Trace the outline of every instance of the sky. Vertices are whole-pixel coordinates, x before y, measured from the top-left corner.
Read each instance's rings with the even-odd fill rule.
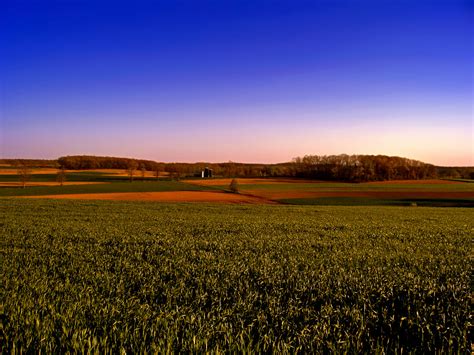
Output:
[[[77,154],[131,157],[170,162],[225,161],[277,163],[308,154],[378,154],[402,156],[438,165],[453,166],[474,166],[473,90],[474,2],[467,0],[315,0],[311,1],[245,0],[108,1],[74,0],[2,0],[0,7],[0,158],[52,158]]]

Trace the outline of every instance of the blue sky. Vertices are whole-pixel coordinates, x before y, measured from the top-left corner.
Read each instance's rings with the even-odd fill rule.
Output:
[[[129,156],[165,161],[216,161],[281,162],[303,154],[383,154],[404,156],[442,165],[473,165],[473,6],[467,1],[342,0],[328,1],[97,1],[65,0],[47,1],[5,0],[0,5],[0,91],[0,156],[51,158],[71,154],[87,154]]]

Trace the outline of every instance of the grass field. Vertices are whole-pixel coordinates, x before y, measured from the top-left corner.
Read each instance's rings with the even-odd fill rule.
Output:
[[[0,199],[1,324],[2,354],[14,351],[55,353],[62,352],[182,352],[227,351],[242,352],[367,352],[469,353],[472,339],[469,334],[472,275],[472,241],[474,226],[472,209],[432,208],[167,204],[134,202]]]
[[[127,182],[117,182],[106,184],[80,185],[56,186],[37,186],[24,188],[0,188],[0,196],[33,196],[48,195],[71,194],[111,193],[124,192],[149,192],[172,191],[201,191],[211,189],[195,185],[191,185],[176,181],[134,181],[133,183]]]
[[[108,174],[103,172],[85,171],[81,172],[77,171],[78,172],[69,172],[66,174],[67,180],[72,182],[77,181],[102,182],[123,182],[128,181],[128,177],[126,176],[115,174]],[[55,182],[57,174],[53,173],[34,173],[30,175],[30,182]],[[0,182],[20,181],[16,175],[0,174]],[[156,178],[150,177],[146,177],[145,180],[150,181],[156,181]],[[135,176],[135,180],[138,181],[142,180],[142,178]]]

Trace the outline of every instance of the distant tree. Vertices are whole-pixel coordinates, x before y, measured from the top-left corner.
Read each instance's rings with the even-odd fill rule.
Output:
[[[236,166],[234,162],[230,161],[226,163],[224,163],[224,175],[228,177],[236,176],[237,172]]]
[[[157,167],[155,169],[155,175],[156,179],[159,179],[160,173],[160,169],[161,168]]]
[[[239,185],[236,178],[233,178],[229,186],[231,192],[235,193],[239,193]]]
[[[66,171],[64,167],[62,165],[58,170],[56,177],[56,181],[61,185],[59,186],[63,186],[63,185],[66,180]]]
[[[176,168],[175,164],[166,164],[165,167],[165,172],[168,172],[169,174],[170,179],[173,179],[174,175],[175,171],[176,173]]]
[[[145,178],[146,173],[146,169],[144,164],[143,165],[142,163],[140,167],[142,180],[146,179]]]
[[[128,163],[127,168],[127,172],[129,179],[130,182],[133,182],[133,178],[138,165],[136,161],[134,160],[130,160]]]
[[[23,163],[17,167],[17,171],[23,188],[27,187],[26,186],[26,183],[30,180],[31,176],[31,169],[27,164]]]
[[[274,172],[273,171],[273,167],[269,165],[265,165],[261,170],[261,175],[265,177],[269,176],[267,177],[273,176]]]

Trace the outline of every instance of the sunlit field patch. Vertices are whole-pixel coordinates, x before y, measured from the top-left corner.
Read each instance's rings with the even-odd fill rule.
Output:
[[[57,186],[60,184],[57,182],[49,181],[37,181],[33,182],[29,182],[26,187],[48,186]],[[79,181],[66,181],[62,183],[64,186],[73,185],[82,185],[99,184],[103,184],[108,182],[101,182]],[[20,182],[0,182],[0,187],[22,187],[22,183]]]
[[[23,198],[36,198],[59,199],[99,200],[128,201],[142,201],[177,202],[203,202],[226,203],[236,203],[266,204],[277,203],[272,201],[256,197],[240,194],[236,194],[219,191],[164,191],[160,192],[128,192],[106,193],[72,194],[44,195],[42,196],[23,196]]]

